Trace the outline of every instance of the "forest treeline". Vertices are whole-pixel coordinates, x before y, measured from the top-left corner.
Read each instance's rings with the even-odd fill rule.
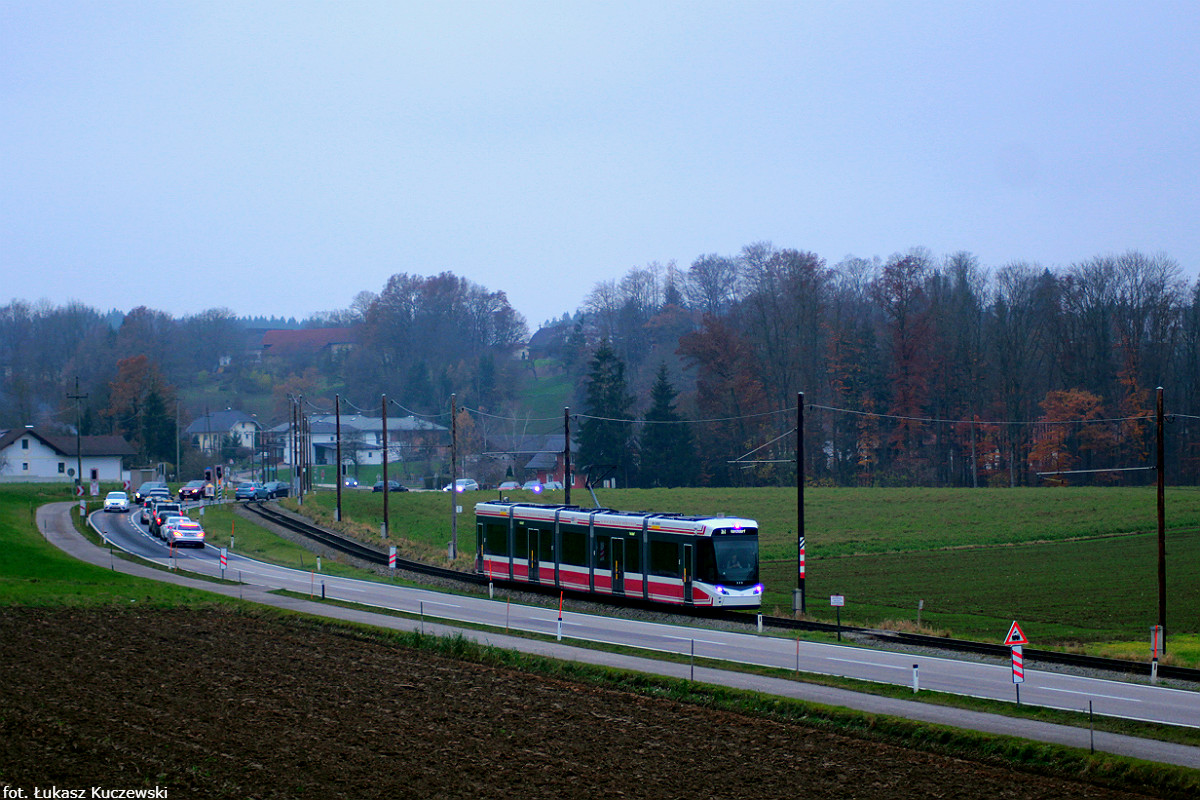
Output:
[[[260,327],[221,308],[178,319],[144,306],[116,316],[73,303],[60,308],[14,301],[0,309],[0,426],[75,422],[74,381],[79,378],[85,432],[124,432],[148,458],[174,458],[173,428],[162,423],[179,405],[182,424],[214,407],[253,410],[265,426],[286,419],[291,396],[329,407],[336,393],[353,408],[377,413],[381,394],[419,414],[446,414],[451,393],[483,432],[555,432],[555,421],[530,430],[531,395],[552,381],[565,388],[561,401],[580,416],[581,462],[613,464],[628,483],[772,484],[793,482],[797,396],[804,393],[805,476],[834,485],[1007,485],[1154,480],[1152,474],[1116,470],[1153,465],[1155,388],[1164,386],[1169,481],[1195,483],[1200,343],[1200,289],[1170,257],[1133,252],[1102,256],[1054,269],[1019,262],[986,269],[969,252],[940,257],[919,249],[881,259],[847,258],[832,266],[811,252],[755,243],[732,255],[702,254],[688,266],[650,264],[594,286],[582,306],[531,331],[503,293],[447,273],[427,277],[397,273],[378,293],[363,291],[349,307],[302,321],[301,327],[352,329],[355,347],[262,357]]]

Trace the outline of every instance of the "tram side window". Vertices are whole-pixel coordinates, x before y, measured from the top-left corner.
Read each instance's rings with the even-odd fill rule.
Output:
[[[581,532],[569,531],[563,531],[561,535],[562,547],[562,563],[575,566],[587,566],[587,535]]]
[[[554,539],[552,530],[540,530],[538,540],[538,559],[543,562],[552,562],[555,560],[554,555]]]
[[[625,536],[625,568],[626,572],[641,573],[641,538],[633,536]]]
[[[663,577],[680,577],[678,545],[673,541],[665,541],[651,540],[650,545],[650,574]]]
[[[713,583],[718,581],[716,559],[713,542],[709,539],[701,539],[697,551],[697,577],[702,581]]]
[[[483,523],[484,554],[507,556],[508,551],[507,525],[495,523]]]
[[[610,536],[601,535],[596,537],[596,549],[595,568],[600,569],[611,569],[611,557]]]
[[[526,528],[518,526],[514,532],[514,553],[516,558],[528,558],[528,532]]]

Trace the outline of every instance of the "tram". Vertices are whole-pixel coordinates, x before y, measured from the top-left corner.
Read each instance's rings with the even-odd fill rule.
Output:
[[[495,579],[548,587],[601,596],[696,607],[760,608],[763,588],[759,581],[758,526],[755,520],[723,516],[695,516],[489,500],[475,505],[477,536],[476,570]]]

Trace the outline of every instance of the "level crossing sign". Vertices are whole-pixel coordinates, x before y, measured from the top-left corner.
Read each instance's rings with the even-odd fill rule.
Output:
[[[1028,645],[1029,641],[1016,621],[1013,621],[1004,642],[1005,646],[1011,646]]]

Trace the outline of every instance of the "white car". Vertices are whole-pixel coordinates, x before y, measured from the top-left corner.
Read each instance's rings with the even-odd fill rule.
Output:
[[[185,517],[175,519],[172,523],[164,526],[164,537],[167,543],[176,547],[192,546],[201,548],[205,547],[205,532],[200,524]]]
[[[114,491],[107,494],[104,501],[104,511],[109,512],[128,512],[130,509],[130,502],[127,493],[123,491]]]
[[[177,513],[169,513],[162,518],[157,530],[157,535],[165,540],[170,541],[169,530],[180,523],[190,521],[190,519],[184,515]]]
[[[456,492],[473,491],[479,489],[479,484],[473,479],[458,479],[455,481],[454,488]],[[450,491],[452,485],[448,484],[441,491]]]

